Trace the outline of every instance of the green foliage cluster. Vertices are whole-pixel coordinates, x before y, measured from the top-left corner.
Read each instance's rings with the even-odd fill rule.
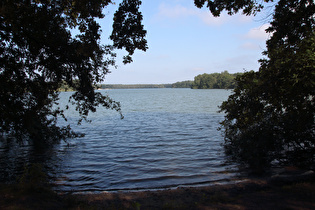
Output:
[[[315,41],[315,1],[299,0],[279,0],[276,4],[271,25],[266,31],[273,33],[267,43],[267,50],[263,53],[268,57],[259,61],[261,65],[258,72],[251,71],[237,77],[236,87],[233,94],[221,106],[221,111],[225,113],[225,119],[222,124],[225,135],[225,150],[234,159],[246,164],[256,172],[260,172],[274,164],[290,164],[302,167],[312,167],[315,163]]]
[[[242,74],[240,73],[230,74],[226,71],[219,73],[206,74],[202,74],[195,77],[193,82],[191,86],[191,88],[196,89],[232,89],[234,88],[236,83],[235,79],[237,76],[238,75]]]
[[[110,67],[115,67],[115,56],[114,49],[125,49],[129,54],[123,58],[125,63],[132,62],[131,57],[136,49],[147,50],[145,36],[146,32],[143,28],[142,21],[142,16],[139,10],[141,0],[123,0],[114,15],[113,30],[110,39],[114,41],[112,45],[100,45],[101,29],[97,19],[104,18],[104,8],[113,3],[111,0],[58,0],[54,1],[40,0],[33,1],[15,0],[13,1],[1,1],[0,6],[0,134],[15,138],[6,138],[10,140],[15,139],[20,142],[27,141],[34,145],[47,145],[69,137],[78,136],[71,130],[70,125],[62,127],[56,126],[57,118],[64,117],[63,110],[57,107],[58,89],[64,87],[68,87],[76,90],[70,99],[81,117],[79,123],[87,117],[90,112],[95,112],[98,106],[120,111],[120,104],[94,90],[97,83],[101,82],[109,71]],[[72,34],[72,29],[76,29],[76,34]]]
[[[189,80],[186,81],[178,82],[172,84],[171,87],[174,88],[191,88],[193,83],[193,81]]]
[[[262,3],[265,2],[273,2],[273,0],[269,0],[259,1],[260,2],[259,4],[257,0],[194,0],[195,5],[199,8],[201,8],[205,5],[209,8],[210,12],[216,17],[220,16],[221,12],[225,10],[226,10],[229,15],[231,15],[235,14],[241,10],[242,10],[243,14],[248,15],[256,14],[256,13],[260,11],[263,7]]]

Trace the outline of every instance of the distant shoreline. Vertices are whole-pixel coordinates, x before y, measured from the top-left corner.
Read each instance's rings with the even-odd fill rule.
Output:
[[[172,85],[173,84],[100,84],[102,85],[98,85],[98,89],[135,89],[152,88],[173,88]]]

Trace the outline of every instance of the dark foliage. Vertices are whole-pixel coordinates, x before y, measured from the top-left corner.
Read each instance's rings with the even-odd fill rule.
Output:
[[[235,14],[241,10],[243,11],[243,14],[250,15],[260,11],[263,8],[262,1],[259,3],[255,0],[194,0],[195,4],[199,9],[205,5],[206,5],[214,16],[220,16],[221,12],[225,10],[227,11],[229,15],[231,15]],[[274,0],[266,0],[264,2],[271,2]]]
[[[237,86],[228,100],[221,105],[221,111],[226,113],[225,119],[222,123],[225,134],[225,145],[226,151],[233,158],[247,164],[257,172],[261,172],[273,163],[284,164],[291,164],[303,167],[313,167],[315,158],[315,109],[314,105],[315,99],[315,33],[314,29],[315,23],[315,6],[313,1],[299,0],[300,1],[281,0],[277,2],[271,26],[266,30],[273,33],[267,43],[267,50],[263,53],[268,57],[260,61],[261,65],[258,72],[248,72],[237,78]]]
[[[128,56],[124,56],[124,64],[132,62],[132,58],[131,57],[136,49],[140,49],[141,50],[146,51],[147,47],[147,42],[144,38],[146,33],[142,24],[142,16],[140,10],[139,12],[139,7],[142,1],[136,0],[124,0],[120,5],[117,11],[114,16],[114,21],[112,34],[110,37],[114,42],[114,47],[120,49],[124,49],[128,52]]]
[[[102,106],[120,111],[120,104],[94,91],[94,85],[100,82],[109,71],[110,66],[114,66],[115,62],[114,48],[125,48],[131,56],[136,49],[146,50],[145,32],[140,24],[143,15],[138,11],[141,1],[124,0],[115,15],[112,38],[114,42],[113,46],[100,44],[100,27],[96,20],[98,18],[104,18],[103,8],[110,4],[111,0],[58,0],[54,1],[42,0],[30,1],[26,0],[0,1],[0,132],[6,137],[13,137],[19,141],[29,141],[34,144],[42,144],[46,145],[65,138],[77,136],[69,126],[59,128],[56,123],[57,117],[64,117],[63,112],[57,105],[58,94],[57,90],[62,85],[66,85],[77,90],[71,97],[72,102],[81,116],[81,120],[86,118],[90,111],[95,112],[97,106]],[[70,33],[73,28],[78,30],[76,37]],[[125,28],[132,27],[129,31]]]

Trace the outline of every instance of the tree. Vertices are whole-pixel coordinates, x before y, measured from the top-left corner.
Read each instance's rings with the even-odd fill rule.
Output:
[[[217,17],[220,16],[221,12],[225,10],[227,11],[229,15],[231,15],[235,14],[241,10],[243,11],[243,14],[248,15],[255,14],[260,11],[263,7],[263,3],[259,3],[255,0],[205,0],[194,0],[195,4],[198,8],[202,8],[205,4],[207,1],[206,7],[208,7],[210,11],[213,15]],[[264,2],[271,2],[274,0],[264,0]]]
[[[186,81],[178,82],[171,84],[171,87],[174,88],[191,88],[192,86],[193,81],[187,80]]]
[[[220,73],[206,74],[198,75],[195,77],[193,82],[191,86],[192,89],[233,89],[235,86],[235,77],[241,73],[231,74],[230,74],[226,71],[225,71]]]
[[[46,145],[68,137],[73,137],[78,135],[71,130],[70,126],[60,127],[56,124],[58,117],[64,117],[63,110],[59,108],[53,108],[57,104],[58,96],[57,90],[62,84],[78,90],[70,97],[81,117],[79,123],[86,118],[91,111],[95,112],[97,106],[103,106],[109,109],[120,111],[120,104],[106,96],[94,91],[94,85],[104,79],[111,66],[115,66],[115,57],[114,48],[125,49],[128,53],[124,60],[125,63],[132,62],[131,56],[137,48],[145,51],[147,47],[145,37],[146,32],[141,24],[142,16],[139,10],[141,0],[123,0],[114,16],[113,31],[111,37],[113,45],[100,45],[100,38],[101,29],[96,18],[104,18],[103,8],[111,4],[112,0],[57,0],[53,1],[47,0],[20,0],[0,2],[0,91],[0,133],[9,140],[28,141],[35,145]],[[72,29],[77,29],[78,35],[71,34]]]
[[[314,29],[315,21],[315,6],[312,0],[281,0],[276,2],[273,18],[267,31],[271,33],[271,37],[267,42],[267,50],[263,53],[268,57],[260,61],[260,68],[258,72],[247,72],[237,78],[237,85],[229,99],[221,105],[221,111],[226,113],[225,120],[221,123],[225,134],[225,147],[227,154],[249,166],[257,172],[262,172],[273,163],[284,164],[292,164],[303,167],[311,167],[315,160],[315,110],[314,106],[315,98],[315,33]],[[260,10],[263,6],[254,1],[228,1],[219,0],[215,1],[207,1],[210,9],[216,16],[225,9],[232,15],[242,9],[245,14],[252,14]],[[202,6],[206,1],[195,1],[197,6]]]

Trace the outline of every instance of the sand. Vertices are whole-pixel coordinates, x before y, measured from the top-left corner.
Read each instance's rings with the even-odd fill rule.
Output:
[[[107,192],[96,194],[73,195],[77,204],[76,209],[86,209],[90,208],[97,209],[315,209],[315,184],[314,179],[306,181],[295,181],[289,180],[281,181],[266,179],[251,179],[240,183],[223,185],[217,185],[201,187],[190,187],[152,191],[126,192],[109,193]]]
[[[67,194],[57,193],[45,188],[36,188],[24,189],[19,186],[5,185],[0,185],[0,209],[50,209],[54,210],[65,209],[130,209],[192,209],[289,209],[315,209],[315,178],[314,173],[303,175],[282,175],[266,178],[250,178],[245,181],[233,184],[215,185],[199,187],[180,187],[173,189],[154,190],[148,191],[120,192],[87,193],[83,194]]]

